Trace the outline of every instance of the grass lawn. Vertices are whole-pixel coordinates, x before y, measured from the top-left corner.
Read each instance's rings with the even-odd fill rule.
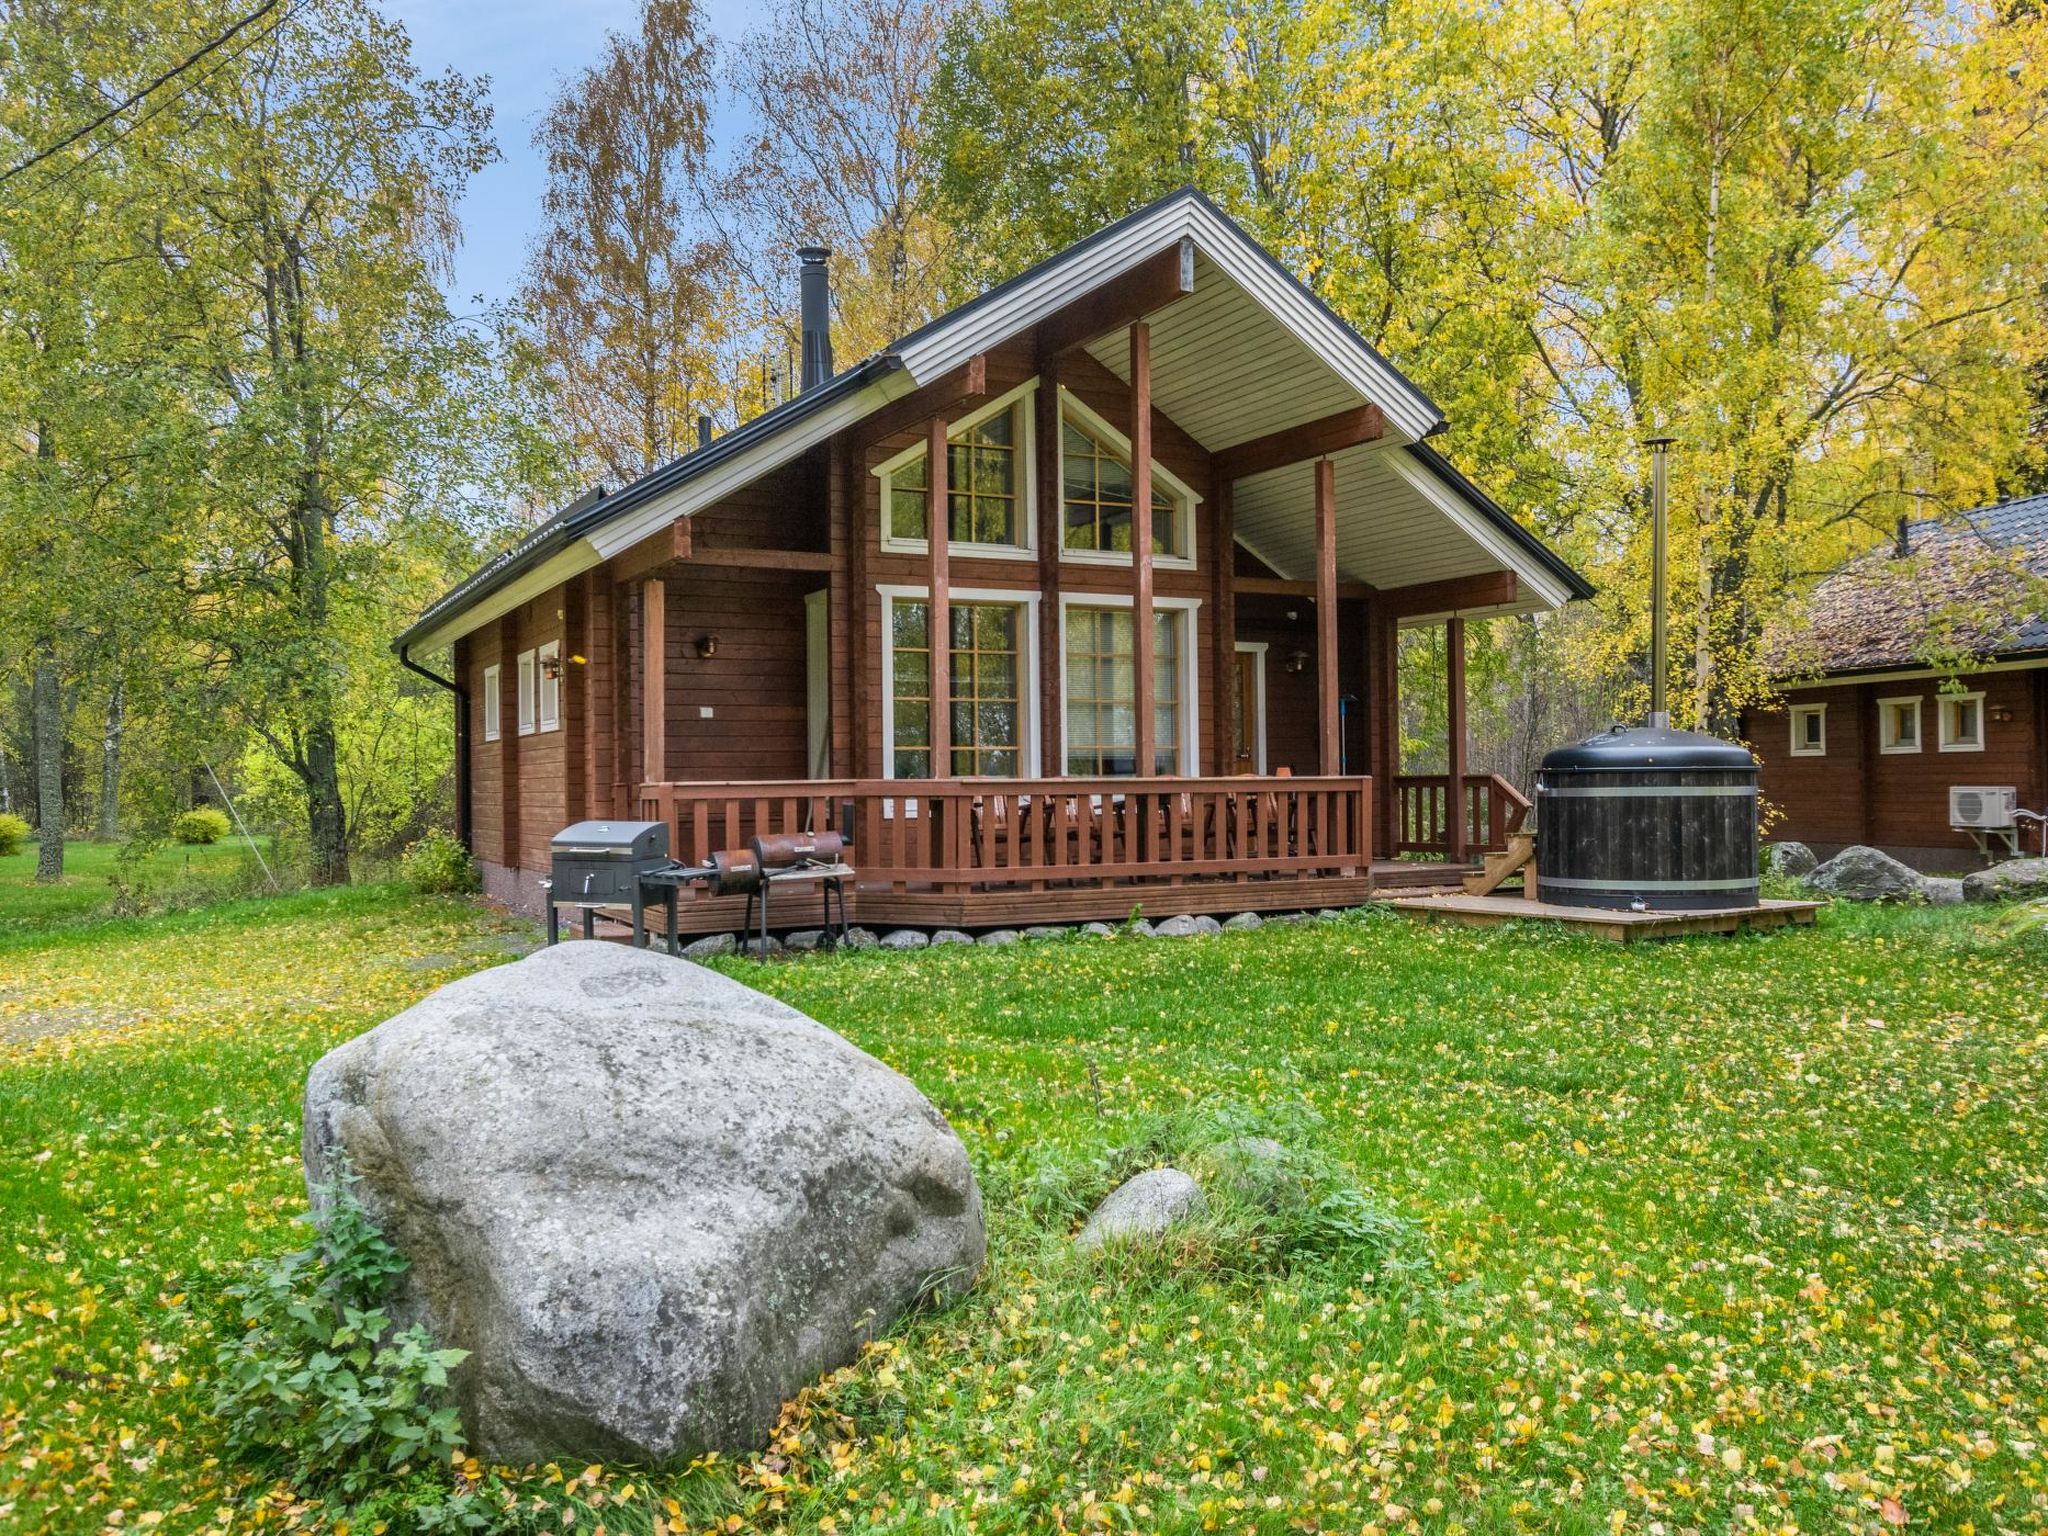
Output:
[[[730,965],[914,1077],[968,1140],[990,1209],[991,1263],[965,1303],[915,1323],[795,1406],[769,1454],[652,1478],[621,1468],[536,1471],[501,1528],[621,1532],[728,1530],[1423,1532],[2028,1531],[2048,1527],[2048,1133],[2044,1133],[2044,951],[1980,909],[1825,912],[1817,929],[1627,949],[1569,934],[1420,927],[1384,914],[1193,941],[1098,940]],[[298,1240],[298,1091],[313,1058],[455,974],[499,959],[509,925],[470,905],[362,889],[70,931],[0,951],[0,1529],[63,1532],[281,1529],[313,1513],[226,1457],[206,1407],[218,1289],[240,1263]],[[1200,1104],[1265,1118],[1345,1166],[1412,1234],[1380,1272],[1300,1253],[1283,1260],[1186,1243],[1150,1257],[1084,1260],[1067,1246],[1076,1210],[1109,1187],[1107,1156],[1152,1115]]]
[[[193,905],[210,894],[216,899],[231,889],[236,894],[257,889],[261,873],[240,836],[209,845],[166,845],[138,858],[127,856],[121,844],[66,840],[63,880],[46,886],[35,882],[37,846],[32,842],[14,854],[0,856],[0,938],[26,930],[44,930],[67,923],[93,919],[117,910],[122,895],[113,882],[117,876],[135,898],[153,904],[175,890],[182,905]]]

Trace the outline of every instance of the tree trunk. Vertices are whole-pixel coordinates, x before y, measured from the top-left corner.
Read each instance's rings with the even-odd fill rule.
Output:
[[[101,841],[112,841],[119,836],[119,798],[120,756],[124,722],[124,680],[117,674],[111,687],[103,733],[100,796],[96,836]]]
[[[349,877],[343,802],[339,784],[336,733],[331,718],[324,717],[312,722],[307,731],[305,755],[305,783],[307,796],[312,884],[319,886],[347,884]]]
[[[37,785],[39,851],[36,878],[39,883],[54,883],[62,878],[64,846],[63,714],[54,642],[44,639],[36,645],[32,678],[32,714]]]

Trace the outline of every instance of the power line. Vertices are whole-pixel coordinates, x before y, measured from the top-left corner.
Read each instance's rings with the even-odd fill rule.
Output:
[[[308,0],[294,0],[271,28],[252,36],[218,60],[204,73],[185,81],[170,95],[152,104],[133,121],[77,159],[19,194],[0,208],[0,212],[13,212],[39,197],[62,186],[77,175],[103,152],[114,147],[154,118],[183,100],[193,89],[207,81],[282,29]],[[282,0],[272,0],[265,10],[273,9]],[[225,34],[215,42],[216,47],[231,34]]]
[[[170,69],[159,75],[118,104],[59,140],[0,174],[0,186],[93,132],[175,78],[277,7],[281,0],[266,0],[263,4]]]

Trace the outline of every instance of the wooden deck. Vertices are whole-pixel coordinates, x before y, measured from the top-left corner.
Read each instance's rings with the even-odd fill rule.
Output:
[[[1576,926],[1620,942],[1674,938],[1700,934],[1732,934],[1748,929],[1766,930],[1791,925],[1811,925],[1823,902],[1764,899],[1755,907],[1687,912],[1634,912],[1560,905],[1513,895],[1472,896],[1461,892],[1401,897],[1389,903],[1396,909],[1418,917],[1454,921],[1469,926],[1488,927],[1514,921],[1556,922]]]

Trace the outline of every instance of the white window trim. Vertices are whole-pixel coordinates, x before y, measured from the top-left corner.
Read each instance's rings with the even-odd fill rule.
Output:
[[[1254,672],[1255,685],[1256,725],[1254,736],[1255,772],[1262,777],[1268,773],[1266,704],[1267,694],[1266,668],[1269,642],[1237,641],[1234,646],[1237,653],[1255,652],[1259,659]]]
[[[1198,657],[1199,632],[1196,615],[1201,605],[1201,598],[1154,596],[1154,610],[1185,613],[1181,652],[1181,772],[1175,777],[1200,777],[1191,767],[1199,763],[1200,717]],[[1072,607],[1099,608],[1135,608],[1135,599],[1131,594],[1064,593],[1060,594],[1059,653],[1062,705],[1059,722],[1059,760],[1062,777],[1074,777],[1065,773],[1067,746],[1066,692],[1064,682],[1067,672],[1068,612]]]
[[[1025,629],[1023,652],[1020,656],[1020,779],[1040,778],[1040,689],[1038,685],[1041,592],[1031,590],[948,586],[949,601],[1021,604],[1024,611]],[[875,590],[882,599],[882,777],[894,779],[894,726],[893,604],[902,598],[929,602],[929,585],[879,584]]]
[[[522,736],[533,734],[535,729],[537,697],[536,681],[537,675],[536,652],[530,648],[517,656],[517,733]]]
[[[559,671],[560,644],[559,640],[548,642],[538,647],[536,654],[537,716],[538,730],[545,733],[559,729],[562,678]],[[546,664],[551,658],[559,663],[557,675],[551,679],[548,675]]]
[[[1020,481],[1018,500],[1022,539],[1018,544],[989,544],[948,540],[948,557],[1013,559],[1035,554],[1037,537],[1035,411],[1028,406],[1039,384],[1036,377],[948,425],[948,442],[982,422],[1023,403],[1017,458]],[[928,539],[895,536],[891,531],[892,498],[891,481],[895,472],[918,460],[929,446],[922,440],[891,457],[871,472],[878,480],[880,543],[884,552],[923,555],[928,553]]]
[[[1897,755],[1921,753],[1924,739],[1924,714],[1920,695],[1880,697],[1877,701],[1879,738],[1880,754]],[[1914,739],[1909,743],[1887,739],[1890,733],[1891,705],[1911,705],[1914,713],[1915,724]]]
[[[1941,752],[1984,752],[1987,721],[1984,692],[1971,692],[1941,694],[1937,696],[1938,747]],[[1972,701],[1976,706],[1977,733],[1974,741],[1952,738],[1950,705]]]
[[[1152,466],[1153,479],[1179,503],[1176,512],[1182,546],[1190,552],[1184,556],[1153,554],[1154,569],[1195,570],[1196,508],[1204,498],[1153,457]],[[1131,460],[1133,453],[1130,439],[1062,386],[1059,391],[1062,427],[1068,415]],[[1065,546],[1066,519],[1065,514],[1064,434],[1059,443],[1060,516],[1059,520],[1060,558],[1063,563],[1125,567],[1133,565],[1133,555],[1115,551],[1075,550]]]
[[[501,666],[494,663],[483,670],[482,689],[483,741],[492,742],[500,740],[502,707],[501,680]]]
[[[1826,757],[1827,751],[1826,703],[1816,704],[1792,704],[1788,710],[1790,729],[1790,755],[1797,757]],[[1820,741],[1818,746],[1805,745],[1801,728],[1802,718],[1810,715],[1818,716],[1820,723]]]

